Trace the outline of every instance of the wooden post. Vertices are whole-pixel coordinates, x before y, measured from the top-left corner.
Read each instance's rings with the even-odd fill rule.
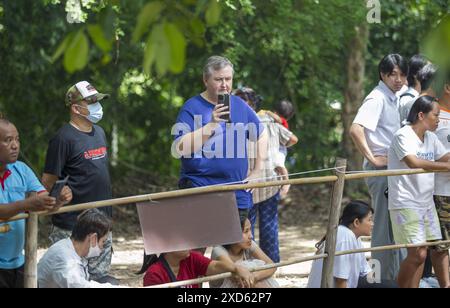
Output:
[[[38,235],[38,214],[34,213],[30,213],[27,221],[26,236],[25,257],[25,261],[24,284],[25,288],[37,288],[37,257]]]
[[[322,273],[321,288],[332,288],[334,284],[333,270],[336,246],[337,229],[338,227],[345,181],[345,174],[347,163],[346,159],[338,158],[336,162],[336,173],[338,180],[334,183],[331,199],[331,206],[329,214],[329,220],[327,230],[325,253],[329,256],[324,260]]]

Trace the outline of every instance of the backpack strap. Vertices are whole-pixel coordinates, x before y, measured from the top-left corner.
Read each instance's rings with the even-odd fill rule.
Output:
[[[402,98],[408,96],[412,98],[416,97],[412,94],[410,93],[405,93],[401,95],[400,98]]]
[[[168,263],[164,257],[164,254],[161,254],[160,259],[161,262],[167,273],[168,274],[171,281],[171,282],[175,282],[177,281],[176,277],[173,272]]]

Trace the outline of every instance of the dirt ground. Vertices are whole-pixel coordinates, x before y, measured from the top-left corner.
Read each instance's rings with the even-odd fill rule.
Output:
[[[292,189],[287,199],[283,201],[279,208],[280,231],[279,232],[281,261],[285,261],[297,257],[309,256],[315,253],[314,245],[325,234],[329,203],[330,189],[329,185],[312,185]],[[112,263],[112,275],[120,280],[121,284],[133,287],[142,287],[142,277],[135,274],[141,267],[143,254],[143,241],[136,211],[133,206],[115,208],[114,221],[114,253]],[[307,282],[306,276],[309,272],[312,262],[307,262],[279,268],[276,274],[276,279],[281,287],[291,288],[296,287],[305,287]],[[45,248],[38,251],[40,256],[45,252]],[[48,243],[41,241],[41,246],[46,247]],[[44,238],[42,232],[40,239]],[[256,232],[256,241],[258,236]]]

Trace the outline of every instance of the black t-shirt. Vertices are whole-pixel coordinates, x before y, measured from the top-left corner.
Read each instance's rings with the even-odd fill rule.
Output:
[[[76,204],[112,199],[112,193],[110,176],[108,168],[108,157],[106,137],[104,131],[101,127],[94,125],[92,132],[88,133],[81,132],[69,124],[65,124],[50,141],[49,144],[44,172],[50,174],[57,176],[61,179],[70,175],[68,185],[73,193],[73,197],[72,204]],[[55,226],[68,230],[72,230],[76,222],[79,212],[71,212],[52,216],[52,221]],[[110,217],[112,217],[112,207],[99,208]]]

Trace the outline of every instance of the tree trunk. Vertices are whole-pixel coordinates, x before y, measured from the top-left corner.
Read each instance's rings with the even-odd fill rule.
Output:
[[[350,40],[349,51],[347,62],[346,80],[344,104],[342,110],[342,116],[344,129],[343,138],[344,151],[348,162],[348,170],[361,170],[363,158],[353,143],[349,133],[350,128],[358,110],[364,98],[365,55],[367,48],[369,32],[368,25],[364,23],[356,27],[354,37]],[[347,188],[347,192],[354,192],[362,188],[362,182],[349,181]]]

